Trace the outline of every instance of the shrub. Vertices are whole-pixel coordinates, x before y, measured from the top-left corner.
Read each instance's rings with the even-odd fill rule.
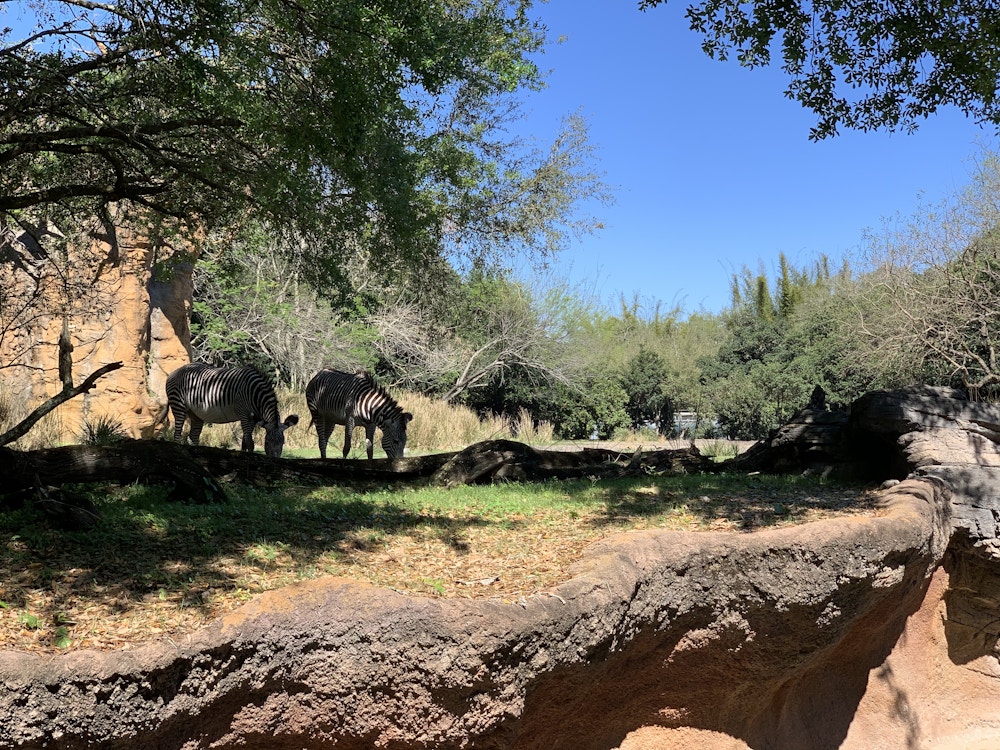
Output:
[[[80,442],[85,445],[102,446],[114,445],[130,438],[123,426],[121,421],[107,416],[102,416],[94,423],[85,420],[82,433],[80,437]]]

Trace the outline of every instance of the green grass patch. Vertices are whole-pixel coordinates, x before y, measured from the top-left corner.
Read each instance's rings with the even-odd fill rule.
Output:
[[[809,520],[843,512],[870,512],[871,499],[860,487],[798,477],[703,475],[462,487],[448,490],[426,487],[379,488],[362,491],[344,487],[227,487],[231,501],[225,504],[189,505],[167,502],[164,488],[137,486],[90,491],[103,519],[92,530],[72,532],[55,530],[30,509],[0,514],[0,630],[0,647],[30,650],[122,647],[154,636],[187,632],[264,591],[325,575],[340,575],[432,596],[519,596],[562,581],[587,544],[609,534],[633,528],[746,531]]]

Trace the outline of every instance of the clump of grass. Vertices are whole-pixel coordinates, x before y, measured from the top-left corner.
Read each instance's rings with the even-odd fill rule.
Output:
[[[60,411],[57,409],[43,416],[31,429],[28,433],[12,443],[8,447],[23,451],[44,449],[54,447],[63,443],[64,427]],[[26,409],[23,413],[19,412],[10,422],[11,428],[27,415]]]
[[[119,443],[130,438],[121,421],[108,416],[101,416],[95,423],[88,420],[84,422],[83,430],[80,436],[80,442],[85,445],[98,446],[107,446]]]
[[[44,416],[28,433],[12,443],[9,447],[19,450],[32,450],[52,447],[60,444],[63,433],[63,422],[58,409]],[[27,416],[30,411],[27,403],[4,388],[0,387],[0,433],[5,432],[16,425]]]
[[[514,421],[512,433],[519,441],[531,444],[550,444],[555,441],[553,424],[546,421],[535,422],[529,410],[522,407]]]
[[[17,406],[14,397],[5,389],[0,386],[0,432],[5,431],[13,426],[15,420],[13,418],[17,410]]]
[[[702,455],[712,458],[714,461],[719,462],[735,458],[739,452],[739,445],[735,442],[723,440],[714,440],[703,444],[700,448]]]
[[[457,449],[485,440],[511,437],[509,424],[500,417],[482,419],[472,410],[464,406],[451,404],[419,394],[406,392],[399,397],[400,405],[415,416],[407,428],[407,450],[428,451]]]

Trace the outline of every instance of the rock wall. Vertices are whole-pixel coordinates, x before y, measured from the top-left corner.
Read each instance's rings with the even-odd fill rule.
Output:
[[[938,478],[951,489],[952,543],[945,564],[952,581],[946,596],[949,649],[954,658],[964,663],[985,655],[1000,663],[1000,488],[1000,407],[967,400],[963,393],[950,389],[926,387],[867,395],[858,401],[852,414],[852,429],[894,449],[917,476]]]
[[[695,727],[745,741],[750,747],[838,748],[847,735],[870,670],[881,664],[921,603],[948,541],[947,490],[939,481],[925,479],[903,483],[886,496],[882,517],[831,521],[746,535],[636,532],[595,545],[570,582],[519,603],[423,599],[338,580],[322,580],[270,593],[180,644],[156,644],[128,653],[76,653],[56,658],[0,653],[5,691],[0,698],[1,746],[81,748],[91,743],[107,748],[372,748],[612,748],[643,726]]]
[[[861,402],[851,416],[855,438],[895,445],[922,464],[915,475],[884,491],[879,513],[750,534],[633,532],[594,544],[568,583],[518,602],[445,600],[416,597],[336,579],[322,579],[267,594],[180,642],[155,642],[129,653],[76,652],[56,657],[0,652],[0,748],[262,748],[394,748],[549,748],[645,750],[825,749],[983,750],[1000,746],[1000,672],[994,632],[1000,577],[993,560],[995,515],[988,479],[998,449],[989,412],[944,393],[900,392]],[[925,428],[950,432],[939,441],[949,452],[928,458]],[[954,430],[967,432],[964,455]]]
[[[1,272],[4,282],[20,291],[21,317],[7,319],[0,344],[4,392],[24,414],[62,389],[58,366],[58,340],[66,322],[72,347],[73,381],[78,383],[104,364],[121,360],[125,366],[102,378],[92,392],[64,403],[53,415],[55,437],[69,442],[78,439],[86,422],[95,423],[103,417],[118,421],[132,437],[150,436],[149,428],[165,399],[165,375],[191,359],[189,317],[193,290],[190,254],[119,228],[115,244],[92,234],[70,241],[64,261],[53,260],[52,250],[41,251],[30,236],[9,237],[0,250]]]

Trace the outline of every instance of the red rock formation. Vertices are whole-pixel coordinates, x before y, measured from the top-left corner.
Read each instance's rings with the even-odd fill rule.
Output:
[[[137,438],[152,423],[161,403],[165,403],[164,386],[166,374],[190,359],[189,318],[192,294],[192,268],[173,247],[118,229],[116,245],[93,237],[76,241],[66,252],[69,261],[53,260],[51,248],[42,253],[12,238],[5,245],[0,273],[25,307],[19,318],[7,318],[0,340],[0,362],[4,367],[4,389],[9,398],[16,398],[25,413],[63,388],[58,373],[58,338],[66,320],[73,349],[73,379],[78,382],[103,365],[120,360],[125,366],[102,379],[91,393],[63,404],[57,411],[64,441],[76,439],[86,421],[95,422],[103,416],[120,422],[128,433]]]

